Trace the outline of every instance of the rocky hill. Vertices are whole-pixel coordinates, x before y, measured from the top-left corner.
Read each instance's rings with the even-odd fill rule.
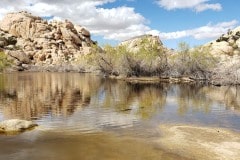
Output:
[[[240,26],[232,30],[227,30],[229,31],[225,34],[224,34],[214,41],[210,42],[209,43],[204,46],[206,46],[210,48],[210,53],[219,59],[219,62],[217,66],[214,71],[214,73],[212,76],[212,82],[215,84],[221,85],[236,84],[240,84],[240,78],[239,80],[240,74]]]
[[[119,46],[126,46],[129,51],[132,52],[136,52],[140,50],[142,48],[148,49],[150,50],[154,47],[156,47],[161,50],[165,51],[169,51],[163,44],[160,39],[159,36],[155,36],[148,34],[144,35],[143,35],[135,37],[132,38],[124,41],[119,44]]]
[[[91,50],[91,46],[96,43],[91,40],[91,36],[89,31],[83,27],[78,25],[74,25],[71,21],[66,20],[63,22],[59,21],[55,21],[49,22],[39,17],[33,15],[27,12],[18,12],[16,13],[10,13],[5,16],[0,22],[0,49],[4,51],[13,62],[14,62],[16,70],[24,70],[29,68],[29,66],[58,66],[64,64],[70,64],[76,60],[79,56],[83,54],[88,54]]]
[[[210,48],[211,53],[215,55],[227,55],[231,56],[236,55],[240,55],[240,26],[232,30],[230,30],[225,34],[224,34],[218,38],[218,39],[207,44],[206,46],[209,46]]]

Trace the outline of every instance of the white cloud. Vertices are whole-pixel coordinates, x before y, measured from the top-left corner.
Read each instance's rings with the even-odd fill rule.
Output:
[[[116,1],[114,0],[72,0],[70,3],[69,0],[6,0],[1,0],[0,9],[0,19],[5,14],[9,12],[25,10],[30,12],[34,15],[44,17],[48,17],[53,16],[53,19],[67,19],[77,24],[84,26],[91,31],[92,34],[102,36],[107,39],[116,40],[124,40],[129,38],[135,36],[143,34],[151,29],[146,25],[147,21],[141,14],[135,12],[134,8],[130,7],[122,6],[114,8],[108,9],[103,8],[102,5]]]
[[[164,33],[160,33],[160,38],[165,39],[176,39],[188,37],[192,37],[195,39],[213,39],[218,37],[222,34],[227,32],[228,29],[232,29],[235,28],[239,21],[233,20],[228,22],[223,22],[213,25],[210,23],[204,26],[198,28],[187,30],[172,32]]]
[[[82,25],[89,29],[93,35],[102,36],[106,39],[113,40],[125,40],[129,38],[147,33],[155,35],[160,35],[160,39],[176,39],[186,37],[192,37],[196,39],[215,38],[228,30],[226,29],[232,28],[237,25],[237,21],[235,20],[229,22],[225,22],[213,25],[214,24],[208,24],[205,26],[194,29],[166,33],[151,29],[147,24],[147,20],[140,14],[135,11],[132,7],[121,6],[114,8],[106,9],[101,6],[105,4],[114,2],[116,0],[72,0],[70,3],[69,0],[1,0],[0,7],[0,18],[5,14],[9,12],[17,11],[26,10],[32,13],[39,16],[46,17],[53,16],[53,19],[67,19],[72,21],[77,24]],[[217,10],[221,9],[221,4],[208,4],[209,0],[158,0],[159,4],[163,7],[169,10],[173,9],[182,8],[194,8],[198,12],[203,11],[207,9],[212,9]]]
[[[220,11],[222,8],[221,4],[217,3],[212,4],[208,3],[211,0],[158,0],[157,2],[159,6],[165,8],[166,10],[183,9],[192,9],[196,11],[197,12],[201,12],[205,10],[212,9],[210,10]]]

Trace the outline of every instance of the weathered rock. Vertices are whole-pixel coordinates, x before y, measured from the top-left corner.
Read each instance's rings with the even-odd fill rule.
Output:
[[[4,47],[6,44],[6,42],[2,40],[0,42],[0,47]]]
[[[128,40],[124,41],[120,43],[120,46],[125,46],[128,48],[126,49],[132,52],[136,52],[139,51],[142,47],[146,49],[150,49],[155,46],[156,46],[160,49],[167,49],[163,47],[163,44],[158,36],[147,35],[143,35],[141,36],[135,37]]]
[[[213,55],[217,55],[216,56],[221,54],[224,55],[230,55],[230,56],[234,55],[238,55],[238,48],[240,48],[240,27],[238,27],[232,30],[230,30],[225,34],[224,34],[219,38],[215,41],[212,42],[205,45],[206,46],[210,47],[210,51]]]
[[[19,61],[26,64],[29,64],[31,61],[27,55],[22,51],[8,51],[7,54],[14,58],[15,58]]]
[[[240,47],[240,40],[239,38],[236,42],[236,44],[238,47],[239,49]]]
[[[228,41],[229,45],[231,46],[235,44],[235,40],[232,38],[231,37]]]
[[[0,122],[0,132],[5,132],[3,133],[12,132],[20,132],[25,130],[30,129],[36,126],[37,126],[37,124],[31,121],[22,120],[16,119],[10,119],[12,120],[7,120]]]
[[[81,26],[76,25],[75,27],[78,33],[82,34],[83,36],[90,37],[90,32],[88,30]]]
[[[235,49],[233,52],[233,55],[240,55],[240,47],[239,49]]]
[[[212,53],[215,54],[231,54],[233,51],[233,47],[230,46],[228,42],[224,41],[220,41],[222,42],[214,43],[213,43],[211,47],[212,47]]]
[[[71,63],[73,61],[81,54],[88,54],[92,44],[96,44],[90,38],[91,36],[89,31],[83,27],[78,25],[74,25],[71,21],[65,20],[64,22],[58,21],[53,21],[49,23],[41,18],[33,15],[27,12],[18,12],[16,13],[10,13],[5,16],[0,23],[0,47],[9,50],[15,51],[13,52],[6,51],[10,57],[17,59],[17,64],[29,64],[31,63],[35,65],[54,64],[60,64],[65,63],[67,58],[67,63]],[[19,50],[16,53],[15,50]],[[87,49],[84,47],[89,47]]]
[[[6,33],[0,29],[0,47],[3,48],[9,45],[15,45],[17,42],[16,36],[15,38],[13,35]]]

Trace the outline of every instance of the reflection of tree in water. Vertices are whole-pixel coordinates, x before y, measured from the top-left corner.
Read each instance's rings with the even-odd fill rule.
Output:
[[[197,112],[202,111],[206,113],[208,113],[212,104],[212,100],[211,100],[208,98],[206,96],[204,92],[202,92],[203,85],[199,84],[183,84],[175,86],[174,85],[176,91],[175,91],[177,95],[176,95],[178,106],[178,112],[181,116],[182,115],[191,110]]]
[[[102,86],[95,101],[96,102],[98,103],[99,99],[101,99],[101,104],[98,104],[104,107],[109,108],[121,113],[132,114],[138,115],[142,118],[149,118],[155,114],[158,110],[162,110],[166,103],[167,89],[166,89],[168,85],[166,84],[132,84],[121,81],[111,80],[109,80]]]
[[[138,102],[139,108],[137,114],[141,116],[143,118],[149,118],[159,110],[163,110],[166,104],[167,93],[168,85],[166,84],[152,84],[146,85],[136,84],[131,86],[133,89],[138,98]]]
[[[87,74],[77,74],[71,73],[67,74],[61,73],[23,73],[19,74],[6,74],[0,75],[0,108],[3,113],[5,118],[22,118],[24,119],[39,118],[44,115],[61,116],[67,116],[73,114],[75,110],[89,105],[100,108],[109,109],[122,114],[130,114],[138,116],[143,119],[147,119],[155,115],[158,111],[162,111],[166,105],[167,101],[167,96],[174,99],[178,106],[178,112],[182,115],[190,111],[203,112],[208,113],[213,102],[220,101],[225,103],[227,108],[240,110],[239,91],[239,87],[217,87],[205,86],[198,84],[184,84],[180,85],[166,84],[134,84],[123,81],[105,79]]]
[[[97,91],[97,89],[101,82],[97,77],[93,76],[89,77],[89,75],[72,74],[34,73],[27,73],[23,74],[18,74],[2,75],[6,81],[4,81],[5,84],[3,88],[0,92],[0,100],[1,98],[0,106],[3,110],[4,116],[7,118],[21,118],[25,119],[38,118],[45,114],[58,115],[62,115],[66,116],[70,115],[78,108],[88,105],[90,102],[90,98],[92,93]]]
[[[230,87],[226,87],[224,95],[224,101],[226,105],[227,109],[239,110],[240,112],[240,92],[239,88],[240,90],[239,86],[228,86]]]
[[[211,99],[215,101],[217,101],[221,103],[224,103],[226,107],[226,109],[236,110],[240,111],[240,90],[239,86],[226,86],[218,87],[212,86],[210,87],[204,88],[204,91],[207,96]]]

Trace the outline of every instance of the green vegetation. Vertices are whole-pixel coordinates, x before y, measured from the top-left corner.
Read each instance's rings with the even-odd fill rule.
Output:
[[[209,48],[205,47],[195,47],[194,49],[190,49],[188,44],[184,43],[180,43],[179,42],[178,53],[174,55],[170,58],[171,60],[172,71],[175,71],[175,75],[177,72],[177,75],[182,76],[189,76],[195,79],[209,79],[212,73],[213,68],[217,66],[216,65],[218,61],[219,60],[209,53]]]
[[[0,51],[0,71],[1,73],[4,69],[5,68],[11,65],[11,64],[7,59],[7,57],[5,53]]]
[[[170,54],[163,47],[156,44],[152,44],[147,38],[144,38],[138,46],[133,50],[129,49],[127,45],[122,45],[114,47],[107,45],[103,48],[103,52],[100,53],[97,48],[93,49],[91,54],[81,57],[81,63],[87,64],[94,67],[97,70],[108,76],[110,75],[130,77],[135,76],[137,77],[144,76],[175,77],[181,77],[185,76],[190,77],[194,79],[209,79],[211,76],[213,68],[217,65],[217,59],[213,57],[210,53],[208,48],[204,47],[197,47],[191,50],[186,43],[180,43],[179,46],[178,52],[174,52]]]
[[[107,75],[113,75],[117,76],[122,75],[129,77],[134,76],[159,76],[163,74],[167,67],[167,58],[166,54],[163,49],[156,45],[152,45],[150,47],[146,45],[150,42],[145,38],[142,42],[140,49],[139,47],[136,52],[130,51],[125,45],[114,47],[107,45],[103,48],[104,52],[100,53],[95,50],[90,54],[85,56],[80,60],[86,62],[91,65],[96,66],[98,70]]]

